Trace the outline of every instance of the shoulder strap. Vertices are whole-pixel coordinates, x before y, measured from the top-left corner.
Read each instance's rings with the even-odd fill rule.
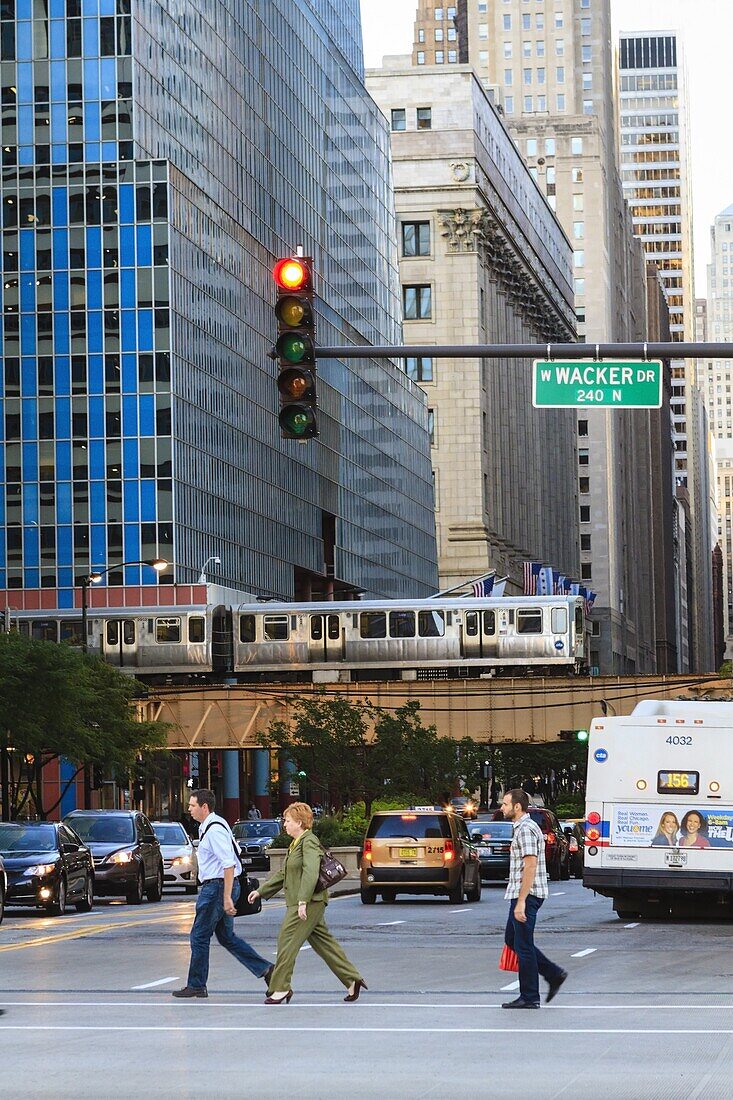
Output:
[[[232,844],[233,851],[240,866],[243,869],[242,857],[235,840],[228,827],[222,821],[213,821],[208,824],[202,834],[200,840],[203,840],[206,834],[211,827],[217,825],[226,829],[229,833]]]

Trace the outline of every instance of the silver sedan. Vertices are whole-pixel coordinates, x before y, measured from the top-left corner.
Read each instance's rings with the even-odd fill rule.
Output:
[[[188,894],[198,893],[198,867],[196,851],[191,840],[182,825],[176,822],[153,822],[153,829],[159,841],[164,865],[164,886],[183,887]]]

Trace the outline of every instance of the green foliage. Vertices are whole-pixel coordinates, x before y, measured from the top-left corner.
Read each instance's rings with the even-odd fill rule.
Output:
[[[733,661],[724,661],[720,668],[718,672],[719,677],[724,678],[733,678]]]
[[[583,817],[585,813],[585,799],[581,796],[575,797],[565,796],[552,807],[557,815],[559,819]]]
[[[134,701],[144,692],[142,686],[98,658],[87,656],[65,645],[34,640],[12,633],[0,635],[0,710],[3,732],[21,760],[33,763],[27,778],[28,788],[40,817],[47,812],[43,805],[41,773],[44,766],[57,756],[64,756],[79,768],[90,763],[123,776],[134,762],[138,753],[165,744],[166,724],[135,721]]]

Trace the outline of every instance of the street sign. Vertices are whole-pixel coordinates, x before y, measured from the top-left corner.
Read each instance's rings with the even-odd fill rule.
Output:
[[[289,796],[291,797],[298,798],[300,795],[300,786],[299,782],[295,780],[291,780],[289,784]]]
[[[591,408],[595,407],[638,408],[660,408],[662,403],[662,362],[658,360],[647,361],[555,360],[535,360],[533,366],[533,405],[537,408]]]

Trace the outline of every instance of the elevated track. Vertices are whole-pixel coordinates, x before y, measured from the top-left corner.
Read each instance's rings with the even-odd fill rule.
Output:
[[[733,700],[733,681],[712,675],[698,676],[670,676],[539,678],[366,682],[342,684],[245,684],[213,686],[176,686],[151,688],[147,698],[139,704],[140,718],[160,720],[169,724],[168,745],[170,749],[252,749],[260,747],[257,738],[274,720],[289,719],[296,699],[312,696],[342,697],[394,710],[415,699],[420,703],[423,724],[435,724],[439,734],[459,740],[466,736],[485,743],[558,741],[561,730],[586,729],[594,717],[608,714],[629,714],[637,703],[646,699],[704,699]]]

